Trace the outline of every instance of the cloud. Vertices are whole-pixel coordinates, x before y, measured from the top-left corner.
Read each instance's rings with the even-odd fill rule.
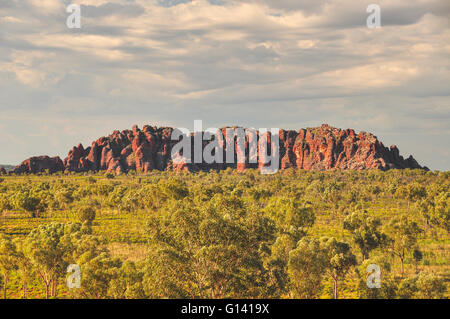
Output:
[[[112,3],[108,2],[97,6],[93,5],[81,5],[81,11],[84,17],[91,18],[96,18],[110,16],[120,16],[126,18],[137,17],[145,13],[145,8],[139,5],[135,4],[128,4]]]
[[[382,28],[374,30],[366,28],[366,7],[373,1],[328,0],[306,1],[300,0],[186,1],[138,0],[79,0],[73,2],[81,5],[82,26],[80,30],[67,28],[65,6],[73,1],[49,0],[7,0],[0,3],[0,104],[1,147],[0,163],[16,163],[28,156],[45,153],[64,156],[69,148],[80,141],[86,143],[115,129],[124,129],[134,124],[160,124],[190,127],[194,119],[202,119],[210,126],[235,125],[297,128],[318,125],[327,122],[333,125],[371,131],[390,144],[399,144],[400,150],[417,155],[418,161],[434,168],[449,169],[450,160],[436,149],[449,148],[449,74],[450,32],[448,27],[449,1],[427,0],[380,0]],[[16,150],[17,139],[22,141],[22,147]],[[422,141],[421,145],[415,145],[413,141]]]

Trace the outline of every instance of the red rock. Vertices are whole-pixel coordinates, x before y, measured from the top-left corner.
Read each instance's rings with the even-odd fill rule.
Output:
[[[39,157],[34,157],[25,161],[13,170],[17,173],[33,173],[42,172],[47,169],[51,172],[68,170],[78,172],[104,170],[117,173],[124,173],[128,171],[137,169],[146,172],[156,169],[160,170],[193,171],[217,169],[224,169],[228,167],[236,168],[241,171],[247,168],[254,168],[267,166],[260,157],[256,158],[256,163],[250,163],[248,146],[250,142],[250,137],[246,135],[245,146],[245,154],[239,152],[237,145],[237,139],[234,140],[235,164],[229,164],[193,164],[183,161],[178,164],[174,164],[171,158],[171,148],[178,142],[171,140],[172,128],[165,127],[159,128],[145,125],[141,131],[136,124],[131,130],[115,131],[109,136],[102,137],[95,141],[86,149],[80,144],[69,152],[67,157],[62,162],[59,158]],[[405,160],[400,154],[398,149],[395,145],[388,149],[372,134],[364,132],[356,134],[354,130],[350,129],[343,130],[326,125],[320,127],[301,129],[297,131],[280,130],[280,152],[279,157],[281,169],[295,168],[309,170],[350,169],[376,169],[385,170],[395,168],[422,168],[412,156]],[[245,157],[246,162],[237,164],[237,155]],[[226,128],[222,128],[223,135],[226,136]],[[204,141],[203,148],[209,143]],[[224,157],[226,149],[225,144]]]
[[[23,173],[41,173],[47,170],[51,173],[60,171],[64,171],[65,167],[62,161],[59,157],[55,157],[51,158],[47,156],[41,156],[39,157],[32,157],[24,161],[19,165],[14,168],[13,172],[18,174]]]
[[[78,171],[83,169],[80,159],[85,156],[86,151],[81,143],[77,147],[73,147],[73,148],[69,153],[67,158],[63,161],[64,167],[70,171]]]

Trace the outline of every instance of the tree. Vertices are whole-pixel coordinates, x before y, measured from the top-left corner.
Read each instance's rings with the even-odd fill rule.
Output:
[[[339,280],[343,279],[347,274],[351,268],[357,264],[355,255],[351,251],[350,245],[344,242],[340,242],[333,238],[324,237],[320,239],[321,243],[321,249],[323,249],[325,253],[325,268],[328,275],[332,278],[333,282],[333,295],[336,300],[339,296],[338,291],[338,286]]]
[[[144,277],[144,286],[150,297],[195,298],[222,298],[239,296],[244,294],[255,297],[264,295],[267,287],[267,272],[264,268],[263,254],[273,242],[275,230],[272,222],[254,207],[248,205],[236,196],[223,196],[217,194],[210,201],[198,206],[187,198],[180,201],[170,201],[167,206],[152,215],[149,222],[150,254]]]
[[[46,298],[48,299],[50,295],[50,285],[52,285],[52,295],[54,298],[57,294],[56,288],[58,279],[66,275],[66,270],[68,265],[75,262],[76,258],[80,258],[84,256],[85,260],[94,258],[98,252],[98,248],[94,247],[93,243],[99,244],[99,241],[95,239],[95,236],[89,235],[91,231],[89,225],[82,225],[78,223],[50,223],[52,224],[42,225],[37,228],[32,230],[26,238],[24,246],[24,253],[29,257],[35,268],[38,275],[42,280],[46,289]]]
[[[433,214],[431,218],[431,222],[437,226],[440,226],[448,232],[450,232],[450,192],[446,191],[448,192],[443,192],[434,198],[434,205]]]
[[[22,284],[22,298],[25,299],[27,298],[27,286],[34,274],[34,268],[31,260],[24,252],[23,246],[24,244],[24,240],[20,240],[18,243],[18,248],[17,269],[17,273],[21,280]]]
[[[407,196],[408,200],[413,201],[414,201],[418,200],[427,196],[427,192],[425,187],[422,185],[416,182],[412,183],[407,186]]]
[[[66,210],[67,210],[67,206],[74,201],[73,195],[73,191],[65,187],[58,189],[54,196],[55,199],[58,203],[60,207]]]
[[[418,271],[418,266],[419,262],[423,259],[423,252],[418,249],[414,249],[413,254],[414,264],[415,262],[416,274]]]
[[[361,265],[356,268],[356,270],[359,275],[360,279],[358,287],[360,298],[365,299],[393,299],[396,297],[397,289],[397,283],[393,276],[391,272],[391,266],[389,262],[387,257],[383,255],[377,255],[379,256],[372,257],[362,262]],[[376,275],[374,271],[370,272],[369,265],[378,265],[380,272],[380,281],[381,287],[377,288],[369,288],[367,283],[370,276]]]
[[[0,235],[0,272],[3,278],[3,296],[6,300],[7,292],[7,288],[9,276],[10,272],[17,269],[17,261],[18,255],[15,244],[7,237],[4,235]]]
[[[386,235],[379,231],[379,227],[381,226],[381,222],[379,219],[369,216],[366,210],[362,212],[355,212],[348,216],[344,221],[344,229],[351,231],[353,241],[359,248],[362,254],[363,261],[369,257],[369,253],[374,249],[382,245],[386,239]]]
[[[433,273],[426,272],[422,272],[418,274],[417,283],[418,291],[417,296],[418,298],[429,299],[442,299],[446,291],[446,287],[444,279],[438,276]]]
[[[326,256],[321,246],[320,240],[306,237],[299,241],[296,248],[289,253],[288,271],[291,282],[292,289],[295,297],[310,299],[317,297],[321,290],[321,284],[326,265]]]
[[[450,193],[443,191],[437,193],[435,196],[420,200],[416,204],[418,210],[425,220],[427,226],[433,226],[441,227],[450,233]]]
[[[25,248],[25,252],[30,258],[45,286],[46,290],[46,299],[49,299],[49,288],[51,283],[57,276],[57,275],[65,265],[64,262],[64,252],[61,240],[64,234],[64,224],[56,223],[40,226],[36,229],[33,229],[27,237]]]
[[[116,258],[112,258],[107,252],[102,252],[97,256],[85,262],[79,264],[82,272],[81,283],[81,287],[78,293],[85,298],[91,298],[98,299],[107,297],[110,284],[119,277],[119,270],[121,266],[120,260]]]
[[[144,289],[142,284],[143,274],[136,266],[134,262],[127,261],[122,264],[117,277],[111,281],[110,286],[108,291],[108,295],[114,298],[119,298],[121,299],[126,298],[137,299],[141,299],[145,297]]]
[[[272,246],[270,248],[270,255],[264,258],[265,267],[267,268],[269,273],[268,288],[272,292],[269,296],[278,298],[283,295],[289,292],[289,286],[290,280],[288,272],[289,253],[295,248],[297,243],[295,241],[292,237],[286,234],[281,234],[276,239]]]
[[[416,222],[410,221],[408,217],[404,215],[402,216],[393,218],[386,227],[386,231],[389,237],[388,242],[388,248],[392,254],[400,258],[401,264],[401,275],[403,278],[404,272],[404,262],[406,255],[407,251],[411,249],[415,246],[417,242],[417,238],[421,231]]]
[[[116,208],[117,210],[117,215],[120,216],[120,211],[122,207],[123,203],[123,199],[126,192],[126,187],[122,186],[118,186],[114,188],[114,190],[109,194],[108,198],[107,203],[111,208]]]
[[[278,229],[281,234],[287,234],[293,238],[295,242],[296,242],[306,235],[309,228],[313,226],[315,220],[315,216],[312,207],[309,203],[286,197],[274,197],[269,202],[265,210],[268,215],[275,223]]]
[[[0,213],[5,214],[6,211],[11,209],[12,208],[10,202],[8,198],[9,196],[6,194],[0,194]]]
[[[37,211],[40,203],[39,199],[31,195],[29,191],[19,191],[21,192],[17,192],[13,198],[13,201],[14,205],[17,209],[21,209],[26,211],[30,213],[32,218],[33,217],[38,217],[38,211]]]
[[[407,199],[408,201],[408,209],[411,201],[416,201],[426,197],[427,194],[426,189],[424,186],[416,182],[409,184],[408,185],[399,187],[396,191],[396,197],[401,198]]]
[[[416,293],[418,292],[417,283],[417,276],[413,276],[415,277],[411,277],[403,279],[399,284],[398,289],[398,297],[401,299],[409,299],[413,298]]]
[[[176,200],[180,200],[188,196],[189,195],[189,191],[185,183],[179,180],[175,179],[168,179],[170,180],[166,181],[161,180],[158,184],[159,187],[163,194],[168,198],[174,199]]]
[[[96,214],[95,209],[89,206],[83,206],[79,208],[77,213],[78,217],[79,218],[81,223],[88,222],[86,223],[92,224],[92,223],[95,218]]]
[[[439,277],[433,273],[426,272],[422,272],[418,274],[402,280],[399,285],[398,292],[399,297],[403,299],[409,299],[413,298],[424,299],[443,299],[446,289],[444,279]]]

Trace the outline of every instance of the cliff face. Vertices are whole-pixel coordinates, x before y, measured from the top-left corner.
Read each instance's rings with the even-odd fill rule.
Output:
[[[385,170],[389,169],[422,168],[412,156],[406,159],[400,156],[398,148],[394,145],[387,149],[374,135],[364,132],[357,134],[351,129],[344,130],[331,127],[327,125],[322,125],[321,127],[315,128],[302,129],[298,132],[294,131],[280,131],[280,142],[284,147],[284,156],[282,152],[281,168],[294,167],[301,168],[307,170],[325,170],[334,168],[343,169],[378,169]]]
[[[136,125],[132,130],[116,131],[107,137],[103,137],[93,142],[90,147],[85,148],[80,144],[72,149],[63,161],[59,157],[51,158],[47,156],[35,157],[26,160],[16,167],[13,172],[18,173],[34,173],[47,171],[54,172],[66,170],[80,172],[104,170],[117,173],[126,172],[130,170],[140,170],[144,172],[169,169],[194,171],[199,170],[222,169],[229,167],[240,169],[263,167],[262,163],[248,164],[248,150],[246,150],[246,164],[219,164],[189,164],[185,163],[174,164],[171,158],[171,149],[178,141],[171,141],[172,128],[165,127],[159,128],[146,125],[141,131]],[[428,169],[420,166],[412,156],[406,159],[400,156],[397,146],[386,147],[372,134],[364,132],[357,134],[351,129],[344,130],[324,125],[320,127],[303,129],[298,131],[288,130],[280,130],[280,169],[294,168],[309,170],[347,169],[378,169],[382,170],[411,168]],[[210,143],[204,140],[203,147]],[[247,137],[246,148],[249,142]]]

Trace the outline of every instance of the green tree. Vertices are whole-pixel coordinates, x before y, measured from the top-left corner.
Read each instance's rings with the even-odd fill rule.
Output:
[[[289,252],[297,246],[295,240],[290,236],[286,234],[282,234],[277,237],[274,244],[270,248],[270,254],[264,258],[265,266],[268,269],[269,273],[268,287],[271,292],[270,296],[278,298],[283,295],[289,292],[289,288],[290,279],[288,275]]]
[[[141,299],[145,297],[145,295],[142,283],[143,277],[143,273],[137,268],[135,263],[130,261],[125,261],[122,265],[119,271],[117,278],[113,279],[110,284],[108,295],[113,298],[117,298],[121,299],[125,298],[136,299]]]
[[[379,229],[381,225],[381,221],[378,219],[370,216],[366,211],[361,212],[355,212],[348,216],[344,221],[344,229],[349,230],[352,234],[352,238],[354,242],[359,248],[362,254],[363,261],[369,257],[369,253],[383,244],[386,238],[386,235],[382,233]]]
[[[418,273],[418,266],[419,262],[423,259],[423,252],[418,249],[414,249],[413,254],[413,258],[416,270],[416,273]]]
[[[434,199],[434,206],[432,212],[431,221],[434,225],[442,227],[444,229],[448,232],[450,232],[450,192],[446,191],[448,192],[443,192],[437,195]]]
[[[36,269],[37,273],[44,283],[46,291],[46,298],[49,299],[49,291],[50,285],[64,266],[63,260],[64,252],[63,248],[61,244],[61,239],[64,234],[64,224],[52,223],[54,224],[43,225],[31,231],[27,238],[25,246],[25,252],[30,258]]]
[[[210,201],[199,207],[186,198],[181,201],[172,201],[165,207],[152,216],[149,222],[150,256],[144,278],[145,291],[152,297],[170,297],[174,298],[185,297],[221,298],[241,296],[244,292],[248,296],[259,296],[264,293],[266,287],[267,273],[264,268],[262,253],[273,242],[275,229],[271,221],[262,215],[255,207],[247,206],[239,197],[216,195]]]
[[[394,299],[397,295],[397,283],[391,272],[391,265],[387,257],[383,255],[372,257],[363,261],[361,265],[356,268],[358,274],[360,278],[358,289],[359,294],[361,299]],[[381,288],[369,288],[367,284],[368,277],[373,274],[368,272],[368,265],[376,265],[380,267],[380,280]]]
[[[69,204],[71,204],[74,200],[73,196],[73,192],[72,190],[65,187],[61,188],[58,188],[58,189],[55,194],[54,197],[58,204],[60,208],[67,210]]]
[[[108,297],[108,291],[110,288],[110,283],[114,281],[119,277],[121,262],[118,258],[112,258],[107,252],[103,252],[88,261],[80,264],[81,272],[81,287],[78,293],[84,298],[90,298],[99,299]]]
[[[58,280],[66,276],[66,270],[68,265],[75,262],[77,258],[84,256],[85,259],[94,258],[98,252],[98,248],[94,246],[100,243],[90,233],[91,231],[89,225],[82,225],[78,223],[50,223],[52,224],[42,225],[37,228],[32,230],[26,238],[24,246],[24,252],[30,259],[34,266],[38,275],[44,283],[46,291],[46,298],[48,299],[50,295],[50,287],[52,287],[52,295],[54,298],[57,294],[57,286]]]
[[[416,182],[410,184],[406,187],[407,191],[407,196],[408,200],[412,201],[416,201],[427,196],[427,192],[425,187],[422,185]]]
[[[326,269],[326,255],[321,246],[321,243],[319,239],[305,237],[299,241],[296,248],[289,253],[288,271],[291,283],[291,290],[294,294],[294,297],[309,299],[315,298],[320,294],[323,275]]]
[[[8,198],[9,196],[6,194],[0,194],[0,213],[5,214],[8,209],[9,211],[12,207],[10,202]]]
[[[399,258],[401,262],[401,274],[403,278],[404,272],[404,264],[406,253],[416,245],[418,235],[422,232],[416,222],[410,220],[407,216],[403,215],[403,216],[393,218],[386,227],[386,233],[388,234],[389,238],[387,242],[387,246],[391,253]]]
[[[7,288],[10,272],[17,270],[17,265],[18,253],[15,245],[9,238],[2,234],[0,237],[0,272],[3,278],[3,296],[6,300],[7,292]]]
[[[31,260],[24,252],[24,240],[19,240],[17,243],[18,250],[17,267],[17,273],[22,283],[22,298],[25,299],[27,298],[27,286],[31,281],[34,275],[34,269],[33,264]]]
[[[112,208],[116,208],[117,210],[117,215],[120,216],[120,212],[123,205],[123,199],[126,193],[126,187],[120,185],[116,187],[115,186],[114,191],[112,191],[109,195],[107,201],[108,206]]]
[[[33,217],[37,217],[39,216],[38,212],[38,208],[40,203],[39,199],[31,195],[29,191],[22,191],[18,192],[14,195],[13,200],[14,205],[17,209],[21,209],[26,211],[30,213],[32,218]]]
[[[446,291],[446,287],[443,278],[441,278],[432,273],[422,272],[417,275],[403,279],[399,284],[398,293],[399,297],[403,299],[409,299],[413,298],[422,299],[442,299]]]
[[[307,202],[285,197],[274,197],[269,202],[265,210],[268,215],[275,223],[280,234],[286,234],[292,237],[296,242],[306,235],[309,228],[313,226],[315,220],[315,216],[311,205]]]
[[[340,280],[345,278],[350,269],[357,264],[355,255],[352,253],[350,245],[344,242],[340,242],[333,238],[324,237],[320,239],[321,243],[321,247],[325,252],[326,255],[325,260],[325,268],[328,275],[332,278],[333,282],[333,297],[338,300],[339,294],[339,289],[338,285]]]
[[[168,179],[170,180],[166,181],[161,180],[158,184],[159,187],[164,195],[168,198],[174,199],[176,200],[180,200],[188,196],[189,195],[189,191],[185,183],[179,180],[175,179]]]
[[[95,209],[89,206],[82,206],[78,209],[77,214],[79,219],[81,223],[88,222],[86,223],[92,224],[92,223],[95,218],[96,214]]]
[[[433,273],[427,272],[420,272],[417,279],[417,284],[418,290],[417,297],[423,299],[440,299],[444,298],[445,293],[447,289],[445,284],[444,279],[438,276]]]

